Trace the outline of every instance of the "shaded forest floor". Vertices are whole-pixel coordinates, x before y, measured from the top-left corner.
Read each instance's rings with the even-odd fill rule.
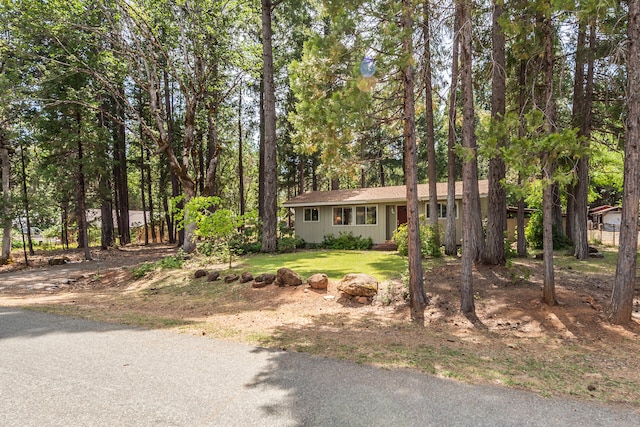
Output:
[[[76,263],[85,267],[70,271],[66,279],[47,280],[54,268],[41,269],[34,267],[15,273],[0,273],[0,305],[23,307],[68,315],[154,328],[160,328],[343,359],[390,368],[410,368],[466,382],[499,384],[533,391],[544,396],[566,395],[640,408],[640,292],[636,292],[633,322],[627,328],[606,323],[604,313],[611,295],[616,252],[605,252],[605,258],[579,261],[559,253],[555,256],[557,297],[561,305],[550,307],[542,303],[542,262],[532,259],[514,259],[505,267],[477,266],[474,271],[474,290],[477,316],[483,324],[475,326],[459,313],[460,264],[458,259],[447,257],[425,262],[425,288],[431,301],[425,312],[424,326],[410,323],[408,306],[402,297],[404,288],[400,280],[381,283],[382,296],[373,304],[360,304],[342,296],[332,281],[325,292],[303,286],[282,288],[272,285],[257,290],[248,283],[207,282],[206,277],[194,279],[194,270],[202,268],[224,270],[226,266],[210,264],[207,259],[193,258],[179,270],[155,269],[139,280],[133,278],[131,265],[155,260],[176,251],[168,247],[152,246],[97,253],[101,262]],[[34,286],[34,278],[26,282],[11,281],[22,273],[40,271],[39,286]],[[44,264],[49,254],[42,254],[39,263]],[[242,271],[247,268],[240,264],[235,270]],[[79,259],[79,254],[66,254],[72,258]]]

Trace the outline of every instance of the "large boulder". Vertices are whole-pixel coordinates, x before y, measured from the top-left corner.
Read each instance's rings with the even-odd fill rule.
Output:
[[[371,297],[377,294],[378,288],[378,283],[377,279],[369,275],[363,274],[346,274],[337,287],[339,291],[352,296],[363,297]]]
[[[296,273],[292,270],[287,268],[281,268],[277,270],[276,279],[276,284],[281,287],[288,286],[300,286],[303,282],[301,276]]]
[[[220,273],[216,270],[208,274],[207,279],[209,282],[218,280],[220,277]]]
[[[307,279],[307,282],[311,288],[316,289],[327,289],[328,287],[328,276],[322,273],[318,273],[313,275]]]
[[[207,271],[201,269],[197,269],[194,274],[194,278],[198,279],[199,278],[207,276]]]

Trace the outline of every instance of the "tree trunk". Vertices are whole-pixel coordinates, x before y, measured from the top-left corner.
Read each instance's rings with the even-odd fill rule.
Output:
[[[101,202],[101,249],[105,250],[112,246],[114,242],[114,232],[113,209],[113,205],[111,195],[111,185],[108,179],[108,175],[101,175],[98,183]]]
[[[455,1],[454,35],[452,51],[452,61],[451,82],[449,94],[448,129],[448,144],[447,159],[448,163],[447,202],[447,211],[445,235],[445,253],[448,255],[457,255],[457,249],[455,207],[456,155],[455,151],[456,139],[457,94],[459,67],[458,63],[459,59],[460,31],[460,1]]]
[[[239,92],[238,117],[238,169],[239,191],[239,199],[240,215],[244,215],[246,209],[244,179],[243,149],[243,140],[242,117],[242,81]]]
[[[625,150],[623,196],[622,217],[620,232],[620,242],[613,290],[609,312],[609,320],[615,324],[626,324],[631,321],[636,278],[636,268],[638,229],[638,205],[640,201],[640,67],[636,66],[640,63],[640,0],[630,0],[628,4],[627,47],[627,112]]]
[[[68,201],[66,200],[62,203],[61,210],[61,230],[62,232],[61,241],[64,249],[67,250],[69,249],[69,222]]]
[[[10,203],[11,199],[10,186],[10,167],[9,148],[7,143],[4,138],[4,134],[1,128],[0,130],[0,155],[2,182],[2,195],[3,213],[0,217],[3,229],[2,248],[0,255],[0,265],[7,263],[11,256],[11,216],[7,214],[10,212]]]
[[[85,178],[83,168],[83,149],[81,129],[81,116],[79,111],[76,116],[77,126],[78,124],[77,137],[77,148],[78,162],[76,179],[77,181],[77,210],[78,232],[78,248],[83,248],[84,252],[85,260],[92,260],[89,246],[88,229],[88,225],[86,217],[85,186]]]
[[[577,168],[578,182],[576,187],[575,198],[575,205],[574,244],[576,258],[582,260],[587,259],[589,255],[588,234],[587,230],[589,173],[589,158],[586,154],[579,160]],[[585,87],[585,93],[582,114],[582,122],[580,128],[580,133],[584,138],[584,144],[587,150],[590,144],[592,109],[594,85],[594,57],[593,53],[596,48],[596,23],[595,21],[590,24],[589,53],[587,64],[587,71]]]
[[[330,190],[334,191],[340,189],[339,182],[339,178],[332,177],[330,181]]]
[[[149,218],[151,233],[152,242],[157,242],[156,227],[154,215],[153,195],[152,188],[151,163],[150,154],[150,150],[147,148],[145,148],[146,156],[146,166],[147,188],[148,202],[149,214]]]
[[[417,186],[417,154],[415,128],[414,72],[412,64],[408,61],[402,66],[403,87],[404,91],[403,100],[404,133],[407,207],[409,289],[412,321],[422,324],[424,320],[424,310],[427,304],[427,299],[424,289],[419,224],[419,210]],[[413,54],[413,45],[411,37],[412,20],[412,13],[411,0],[403,0],[402,13],[402,28],[404,32],[403,43],[403,52],[410,59]]]
[[[173,108],[168,73],[165,66],[163,69],[163,77],[165,112],[167,116],[167,143],[172,147],[174,138],[173,131]],[[165,218],[167,226],[168,239],[169,243],[176,243],[176,238],[174,228],[174,222],[173,215],[169,209],[169,204],[165,193],[163,199],[163,208],[165,212]],[[172,197],[177,197],[177,180],[170,166],[165,169],[170,176],[172,191]],[[167,182],[163,182],[162,188],[165,188]],[[168,160],[162,163],[167,164]]]
[[[203,196],[216,196],[218,192],[216,185],[217,172],[219,161],[222,151],[216,124],[217,108],[215,101],[211,100],[208,102],[207,113],[208,120],[207,145],[207,160],[206,175],[204,183],[204,187]]]
[[[504,245],[504,233],[506,229],[507,216],[506,207],[506,192],[502,184],[506,174],[505,162],[499,153],[489,161],[489,191],[486,245],[483,260],[485,264],[494,265],[504,265],[506,261]],[[492,51],[493,56],[492,75],[491,113],[495,131],[500,132],[500,136],[497,145],[498,150],[506,144],[500,125],[504,119],[506,108],[505,37],[500,24],[503,11],[503,0],[493,0]]]
[[[543,180],[545,181],[543,193],[543,267],[544,271],[543,288],[543,301],[549,305],[553,305],[557,304],[555,292],[553,254],[553,235],[552,231],[553,227],[553,186],[547,182],[552,179],[554,171],[547,154],[543,155]]]
[[[265,133],[264,88],[265,87],[264,80],[264,72],[261,76],[260,85],[260,103],[259,107],[260,113],[260,130],[259,149],[258,194],[258,211],[259,217],[262,221],[265,215],[264,210],[265,190],[264,186],[265,178]]]
[[[553,237],[554,211],[557,187],[554,183],[555,159],[551,158],[550,153],[543,153],[542,158],[543,202],[543,269],[544,273],[543,284],[543,301],[549,305],[557,304],[555,292],[553,253]],[[543,22],[543,30],[545,38],[544,47],[544,69],[545,77],[544,100],[544,112],[546,119],[545,131],[548,135],[557,131],[555,120],[555,102],[553,96],[553,67],[554,63],[553,50],[553,38],[551,16],[547,16]]]
[[[519,87],[518,102],[519,119],[518,136],[520,138],[524,137],[524,120],[526,97],[525,91],[526,75],[526,61],[522,60],[520,63],[518,78]],[[518,210],[517,215],[517,255],[520,257],[527,257],[527,244],[525,234],[525,205],[524,198],[520,196],[517,206]],[[518,176],[518,186],[522,187],[522,175],[519,171]]]
[[[423,63],[425,87],[425,117],[427,152],[428,177],[429,189],[429,201],[430,223],[433,232],[432,236],[435,245],[440,246],[440,237],[438,207],[437,182],[437,174],[434,125],[433,97],[430,40],[431,36],[430,29],[430,9],[429,0],[423,0],[423,32],[424,54]]]
[[[262,251],[270,253],[277,251],[277,180],[276,125],[275,96],[272,42],[272,10],[273,6],[271,0],[262,0],[262,23],[264,98],[264,208],[262,245]]]
[[[149,236],[148,229],[147,214],[145,192],[145,169],[144,154],[144,150],[141,143],[140,148],[140,170],[141,178],[140,183],[141,199],[143,215],[144,241],[145,246],[149,244]],[[142,131],[141,133],[141,139],[142,137]]]
[[[470,0],[459,0],[461,9],[461,83],[463,102],[463,126],[462,145],[464,149],[463,164],[463,184],[462,211],[463,215],[462,246],[461,299],[461,311],[467,316],[475,316],[475,308],[473,294],[473,282],[472,271],[473,263],[481,255],[482,241],[478,234],[478,226],[481,232],[481,221],[479,207],[477,157],[475,136],[472,67],[472,31],[471,8]]]
[[[29,254],[33,256],[34,252],[31,233],[30,213],[29,200],[27,188],[27,180],[25,160],[24,148],[21,142],[20,144],[21,159],[22,179],[23,205],[25,214],[26,224],[27,243]],[[22,230],[22,231],[24,235],[24,230]]]
[[[123,120],[123,123],[113,123],[113,138],[114,146],[113,150],[114,154],[114,183],[117,195],[118,225],[118,230],[120,245],[125,245],[131,243],[129,219],[129,206],[128,183],[126,148],[126,135],[124,121],[124,109],[118,105],[117,101],[113,99],[115,116]],[[125,88],[122,88],[123,93]]]
[[[184,220],[184,240],[182,244],[182,248],[184,252],[189,253],[193,252],[196,248],[196,244],[195,235],[196,225],[194,221],[190,221]],[[196,196],[195,182],[183,183],[185,199],[185,208],[184,214],[185,218],[189,218],[189,213],[187,210],[186,206],[191,199]]]

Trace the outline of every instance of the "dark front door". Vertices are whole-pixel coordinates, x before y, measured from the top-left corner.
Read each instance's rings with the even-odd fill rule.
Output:
[[[397,206],[397,226],[399,226],[407,223],[407,207],[405,206]]]

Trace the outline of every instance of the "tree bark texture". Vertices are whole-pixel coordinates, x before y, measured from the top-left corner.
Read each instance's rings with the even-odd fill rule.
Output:
[[[98,184],[101,201],[101,249],[105,250],[112,246],[114,242],[114,235],[113,204],[111,194],[111,185],[108,179],[108,175],[99,176],[99,180]]]
[[[408,242],[409,284],[411,315],[413,321],[421,324],[424,320],[424,310],[427,304],[427,299],[424,289],[419,224],[419,210],[417,186],[417,154],[415,128],[414,70],[412,64],[407,60],[402,69],[403,87],[404,91],[403,98],[403,109],[406,181]],[[413,46],[411,35],[413,17],[412,15],[411,0],[403,0],[402,12],[403,52],[409,59],[413,56]]]
[[[452,54],[451,83],[449,93],[448,118],[448,138],[447,161],[448,172],[447,191],[447,211],[445,233],[445,254],[450,255],[457,255],[457,249],[455,207],[456,153],[455,154],[456,138],[457,96],[457,92],[459,68],[460,23],[460,2],[455,1],[454,34]]]
[[[638,231],[638,204],[640,200],[640,67],[636,65],[640,63],[640,0],[630,0],[628,4],[627,44],[627,71],[628,75],[627,86],[627,113],[624,170],[623,201],[619,251],[609,314],[609,320],[615,324],[625,324],[631,321],[636,278],[636,266]]]
[[[90,260],[92,259],[89,247],[88,226],[86,215],[86,202],[85,177],[83,167],[83,162],[84,160],[81,127],[81,117],[79,112],[76,117],[78,126],[77,137],[77,152],[78,160],[76,180],[77,180],[77,192],[76,196],[77,202],[78,243],[78,248],[82,248],[84,251],[85,260]]]
[[[239,197],[239,201],[240,215],[244,215],[246,208],[245,198],[244,175],[243,150],[243,139],[242,116],[242,86],[240,86],[239,94],[238,115],[238,167]]]
[[[461,284],[461,310],[466,316],[475,315],[475,308],[473,296],[473,283],[472,270],[474,261],[478,259],[481,246],[477,230],[481,225],[479,205],[477,159],[475,137],[472,77],[472,34],[471,5],[469,0],[458,0],[461,4],[461,80],[463,103],[462,145],[464,150],[463,155],[463,185],[462,208],[463,221],[462,234],[462,261]]]
[[[126,131],[124,123],[124,110],[115,99],[113,100],[115,116],[123,120],[123,123],[113,123],[113,128],[112,132],[113,136],[114,174],[114,183],[117,196],[118,224],[118,232],[120,245],[125,245],[131,243],[129,219],[129,197],[126,150]],[[122,88],[123,95],[124,97],[124,88]]]
[[[543,158],[543,179],[544,183],[543,196],[543,272],[543,301],[549,305],[555,305],[556,301],[554,275],[553,252],[553,235],[552,231],[553,227],[553,186],[548,182],[554,174],[553,165],[546,154]]]
[[[30,219],[31,215],[29,203],[29,199],[27,187],[27,179],[25,159],[25,149],[21,142],[20,146],[22,178],[23,205],[25,217],[26,226],[27,244],[29,255],[34,255],[33,243],[31,233],[31,224]]]
[[[554,184],[555,158],[549,153],[542,153],[543,204],[543,271],[544,275],[543,282],[543,301],[549,305],[556,305],[553,254],[553,237],[554,211],[557,188]],[[557,129],[555,118],[556,113],[553,89],[553,68],[554,64],[553,47],[553,34],[551,17],[547,17],[543,20],[544,46],[544,56],[543,60],[545,81],[544,94],[544,112],[546,119],[545,130],[547,134],[555,133]]]
[[[519,124],[518,131],[518,137],[521,138],[525,135],[524,126],[524,120],[526,97],[525,89],[526,77],[526,61],[521,60],[519,68],[518,77],[519,88],[518,99]],[[520,197],[517,206],[518,210],[517,215],[517,223],[516,227],[517,231],[517,255],[520,257],[527,257],[527,244],[525,234],[525,202],[523,197]],[[522,174],[518,172],[518,182],[519,188],[522,184]]]
[[[576,258],[582,260],[587,259],[589,255],[588,235],[587,231],[589,174],[589,158],[586,153],[580,159],[577,166],[577,170],[578,182],[576,186],[575,197],[575,221],[573,230],[574,234],[573,238]],[[596,23],[592,22],[589,27],[590,31],[585,90],[580,130],[580,134],[584,139],[584,145],[588,150],[591,134],[592,108],[594,93],[594,56],[593,52],[596,48]]]
[[[504,246],[504,233],[506,229],[507,218],[506,203],[506,192],[502,184],[506,174],[505,162],[500,154],[496,154],[489,162],[489,188],[487,234],[483,263],[491,265],[503,265],[506,261]],[[503,0],[494,0],[492,18],[492,52],[493,56],[492,73],[491,115],[497,131],[501,132],[499,124],[504,120],[506,108],[505,37],[499,22],[503,12]],[[502,148],[506,143],[505,138],[501,136],[498,141],[497,148]]]
[[[0,265],[5,263],[11,258],[11,219],[10,215],[6,215],[9,211],[11,197],[10,188],[10,164],[9,149],[7,141],[5,139],[3,131],[0,128],[0,157],[2,181],[2,195],[4,208],[3,215],[0,215],[0,219],[2,222],[3,233],[2,244],[2,250],[0,254]]]
[[[424,0],[423,5],[423,32],[424,54],[423,63],[425,91],[425,119],[427,150],[428,180],[429,186],[429,208],[430,216],[429,220],[433,231],[433,238],[438,240],[434,242],[439,248],[440,244],[440,237],[438,207],[436,158],[434,120],[433,101],[433,96],[430,41],[431,36],[430,27],[430,0]]]
[[[262,27],[263,61],[264,97],[264,209],[263,223],[262,251],[270,253],[277,251],[277,169],[275,93],[272,42],[272,0],[262,0]]]

